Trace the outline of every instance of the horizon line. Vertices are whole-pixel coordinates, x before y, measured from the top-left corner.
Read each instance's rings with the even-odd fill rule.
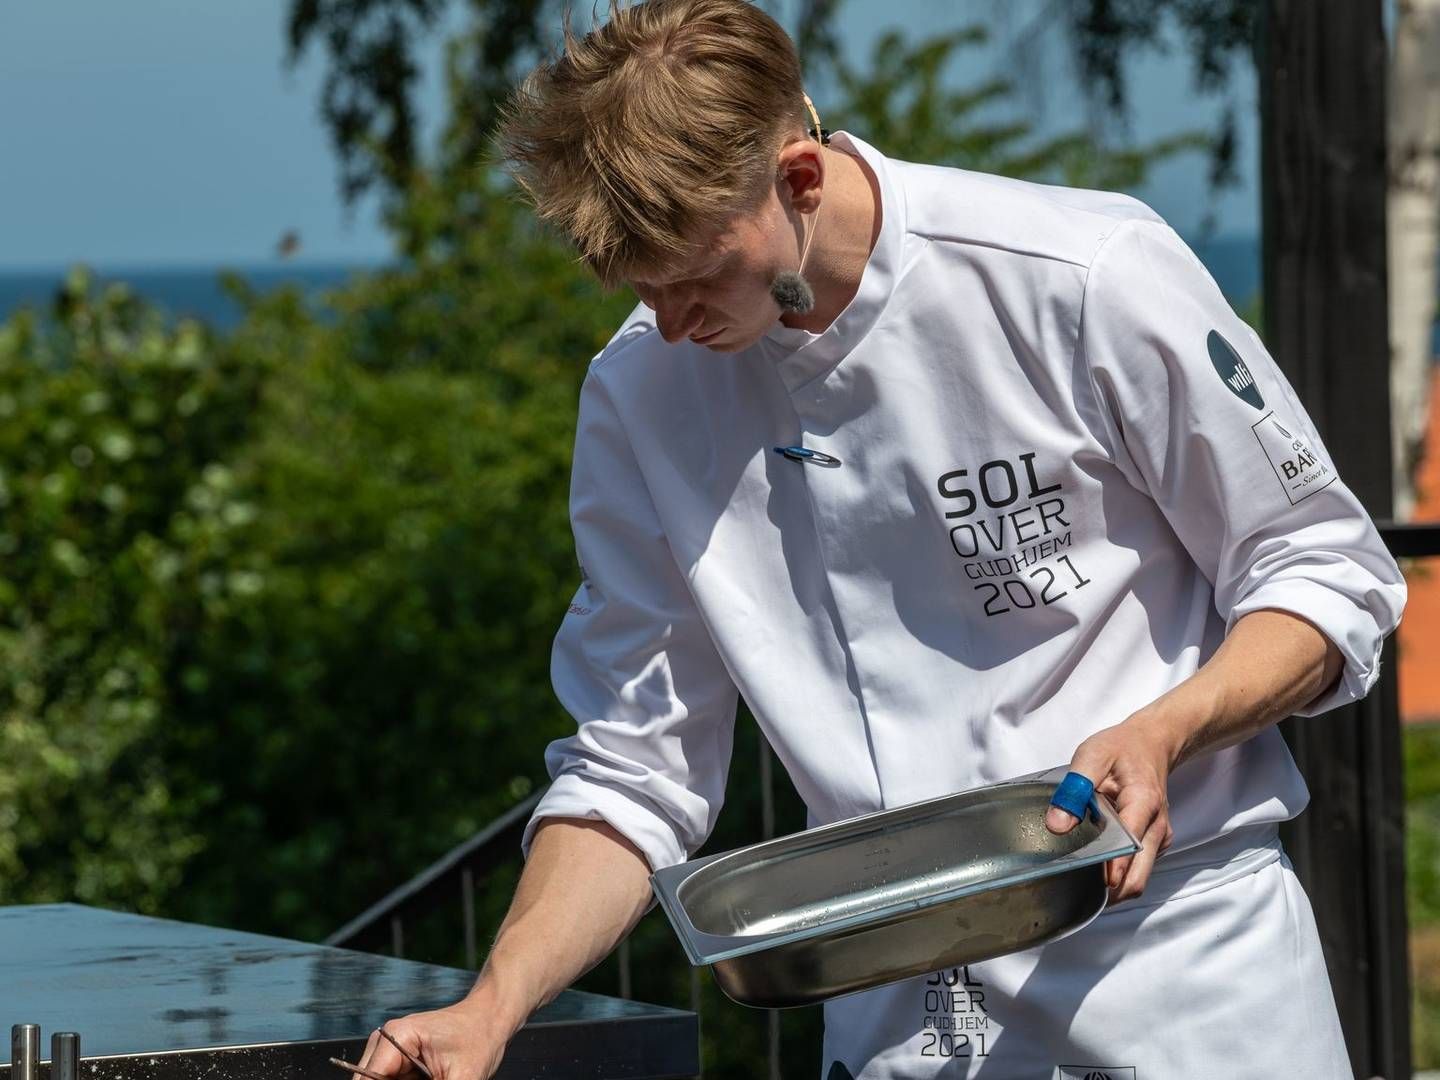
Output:
[[[0,263],[0,275],[41,274],[65,274],[80,265],[96,274],[109,276],[119,273],[172,272],[195,271],[213,272],[230,269],[238,271],[337,268],[373,268],[400,263],[401,259],[391,255],[383,257],[359,258],[317,256],[310,258],[279,259],[258,257],[252,261],[221,258],[207,260],[187,258],[169,262],[147,259],[132,262],[77,259],[59,263]],[[1233,241],[1260,241],[1261,232],[1218,233],[1210,236],[1180,234],[1184,241],[1191,245]]]
[[[375,268],[395,264],[401,260],[391,257],[366,259],[337,257],[325,257],[244,261],[219,258],[209,261],[189,259],[166,262],[157,260],[104,262],[79,259],[62,263],[0,263],[0,276],[19,275],[64,275],[81,266],[96,275],[111,276],[121,273],[252,271],[276,271],[332,268]]]

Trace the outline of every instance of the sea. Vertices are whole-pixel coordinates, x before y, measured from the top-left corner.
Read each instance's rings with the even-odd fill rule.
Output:
[[[245,266],[121,267],[92,268],[92,276],[98,288],[109,282],[123,282],[164,311],[170,319],[193,316],[222,331],[234,327],[242,317],[241,307],[221,288],[221,274],[229,270],[241,275],[258,294],[291,285],[298,286],[306,296],[317,302],[324,291],[343,285],[352,275],[384,269],[384,263],[314,263]],[[1260,246],[1258,237],[1236,236],[1188,241],[1233,305],[1244,308],[1254,300],[1260,288]],[[66,267],[36,269],[0,270],[0,321],[6,320],[18,307],[47,308],[66,276]]]
[[[318,303],[323,292],[342,285],[354,275],[382,269],[385,264],[335,263],[311,263],[253,266],[235,265],[149,266],[129,268],[123,267],[89,267],[96,291],[111,283],[122,282],[166,313],[167,319],[197,318],[222,331],[232,328],[244,317],[240,305],[221,288],[222,275],[232,272],[243,278],[255,292],[264,294],[286,286],[297,286],[305,296]],[[0,322],[21,307],[47,310],[65,279],[68,267],[10,270],[0,269]]]

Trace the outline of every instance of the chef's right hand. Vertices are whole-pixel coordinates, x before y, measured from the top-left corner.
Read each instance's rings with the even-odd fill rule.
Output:
[[[496,1024],[478,999],[468,998],[452,1006],[432,1011],[416,1013],[386,1022],[382,1027],[410,1054],[422,1062],[435,1080],[489,1080],[498,1068],[511,1032]],[[418,1069],[377,1030],[370,1034],[360,1066],[383,1076],[424,1080]]]

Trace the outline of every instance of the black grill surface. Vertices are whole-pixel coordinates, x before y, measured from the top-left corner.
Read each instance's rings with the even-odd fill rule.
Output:
[[[326,1062],[332,1056],[357,1061],[370,1031],[389,1018],[452,1004],[474,984],[472,972],[283,939],[67,904],[0,907],[0,1080],[10,1080],[8,1025],[24,1022],[41,1024],[41,1056],[48,1059],[51,1032],[70,1029],[81,1034],[81,1080],[348,1080],[347,1074]],[[648,1080],[698,1075],[698,1020],[693,1013],[568,990],[535,1013],[507,1049],[497,1080],[566,1080],[570,1078]],[[48,1061],[37,1072],[37,1080],[49,1080]]]

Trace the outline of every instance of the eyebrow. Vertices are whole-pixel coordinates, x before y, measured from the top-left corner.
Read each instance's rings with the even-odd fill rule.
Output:
[[[672,284],[693,279],[700,276],[702,271],[718,269],[729,257],[731,252],[727,250],[713,255],[700,263],[698,268],[688,272],[661,284]],[[652,282],[636,282],[637,284],[648,285],[655,284]]]

